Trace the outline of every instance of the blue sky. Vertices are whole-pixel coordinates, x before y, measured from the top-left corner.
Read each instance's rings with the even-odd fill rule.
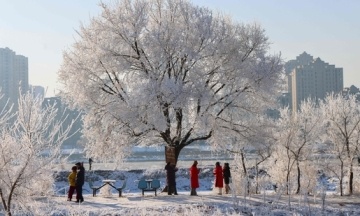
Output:
[[[194,4],[222,12],[231,16],[237,21],[247,23],[256,22],[262,25],[272,44],[270,52],[275,53],[281,52],[285,61],[292,59],[305,51],[315,57],[319,57],[324,61],[344,69],[344,87],[355,85],[360,88],[360,0],[246,0],[191,0]],[[48,96],[52,96],[56,88],[57,71],[62,63],[62,51],[70,47],[75,40],[76,34],[75,30],[79,28],[80,22],[87,23],[91,17],[100,13],[97,0],[0,0],[0,48],[8,47],[16,52],[29,58],[29,78],[30,84],[48,87]],[[111,0],[103,0],[107,2]]]

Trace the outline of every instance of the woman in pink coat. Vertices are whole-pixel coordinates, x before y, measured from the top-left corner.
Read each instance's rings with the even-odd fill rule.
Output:
[[[215,177],[215,187],[219,188],[219,193],[217,194],[222,195],[223,181],[223,175],[222,168],[220,164],[220,162],[216,162],[216,165],[214,170],[213,173]]]
[[[195,160],[193,164],[190,169],[190,177],[191,195],[193,196],[197,196],[196,188],[199,188],[199,184],[198,175],[200,170],[197,167],[198,162]]]

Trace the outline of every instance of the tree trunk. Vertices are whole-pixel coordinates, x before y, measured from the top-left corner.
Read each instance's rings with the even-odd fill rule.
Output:
[[[340,196],[343,196],[343,175],[344,171],[343,173],[344,166],[342,161],[341,160],[341,164],[340,171],[341,172],[340,175],[339,183],[340,191]]]
[[[170,163],[174,163],[176,165],[178,161],[179,156],[181,151],[184,147],[179,145],[173,146],[167,145],[169,146],[165,146],[165,163],[170,162]]]
[[[245,163],[245,157],[243,151],[240,152],[241,159],[243,170],[244,175],[247,176],[247,171]]]
[[[353,170],[353,165],[351,162],[350,166],[349,177],[349,181],[348,185],[349,189],[349,195],[352,195],[353,193],[353,175],[354,177]]]
[[[243,151],[240,152],[241,159],[243,170],[244,175],[247,182],[246,181],[246,185],[247,189],[244,191],[246,191],[245,193],[249,194],[250,192],[249,181],[248,179],[246,166],[245,161],[245,156]]]
[[[176,145],[178,146],[172,147],[174,148],[174,152],[173,152],[174,154],[169,157],[173,158],[169,161],[173,161],[171,160],[174,159],[173,163],[177,164],[180,153],[183,148],[183,146],[182,146]],[[165,149],[165,158],[166,162],[165,160],[166,163],[168,159],[166,154],[167,148],[171,148],[171,146],[166,146]],[[162,191],[163,192],[167,192],[168,190],[168,185],[166,185]],[[176,179],[176,176],[175,177]]]
[[[175,149],[175,158],[176,164],[177,164],[180,153],[183,148],[184,147],[178,146],[176,146]]]
[[[256,184],[255,193],[258,194],[258,168],[257,159],[256,161],[255,167],[256,169]]]
[[[287,195],[290,194],[289,188],[290,190],[289,186],[290,182],[290,172],[289,169],[286,175],[286,193]]]
[[[301,183],[301,177],[300,173],[301,174],[299,162],[297,160],[297,187],[296,194],[299,194],[300,193]]]
[[[3,207],[3,208],[5,211],[7,216],[12,216],[11,210],[10,208],[11,206],[12,194],[12,192],[9,196],[7,200],[5,200],[4,195],[2,192],[1,188],[0,191],[0,196],[2,201]]]

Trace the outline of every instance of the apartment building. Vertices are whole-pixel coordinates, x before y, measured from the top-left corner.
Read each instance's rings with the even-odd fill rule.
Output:
[[[23,94],[28,91],[28,58],[22,55],[18,55],[12,50],[8,48],[0,48],[0,83],[1,93],[3,97],[0,101],[0,105],[3,107],[8,99],[12,103],[16,102],[19,96],[19,93]]]
[[[285,64],[285,70],[288,75],[288,89],[290,96],[291,103],[290,107],[294,110],[299,108],[301,103],[305,100],[309,98],[316,100],[320,100],[325,98],[329,93],[341,93],[343,89],[343,69],[335,67],[336,66],[325,62],[319,58],[314,59],[312,56],[304,52],[295,59],[290,61]]]

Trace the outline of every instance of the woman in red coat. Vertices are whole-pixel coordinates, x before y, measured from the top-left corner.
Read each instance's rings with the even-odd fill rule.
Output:
[[[216,165],[214,170],[213,173],[215,177],[215,187],[219,188],[219,193],[217,194],[222,195],[223,181],[223,173],[221,165],[220,167],[220,162],[216,162]]]
[[[191,192],[192,197],[193,196],[197,196],[196,188],[199,188],[199,184],[198,175],[200,170],[197,167],[198,162],[195,160],[193,164],[190,169]]]

